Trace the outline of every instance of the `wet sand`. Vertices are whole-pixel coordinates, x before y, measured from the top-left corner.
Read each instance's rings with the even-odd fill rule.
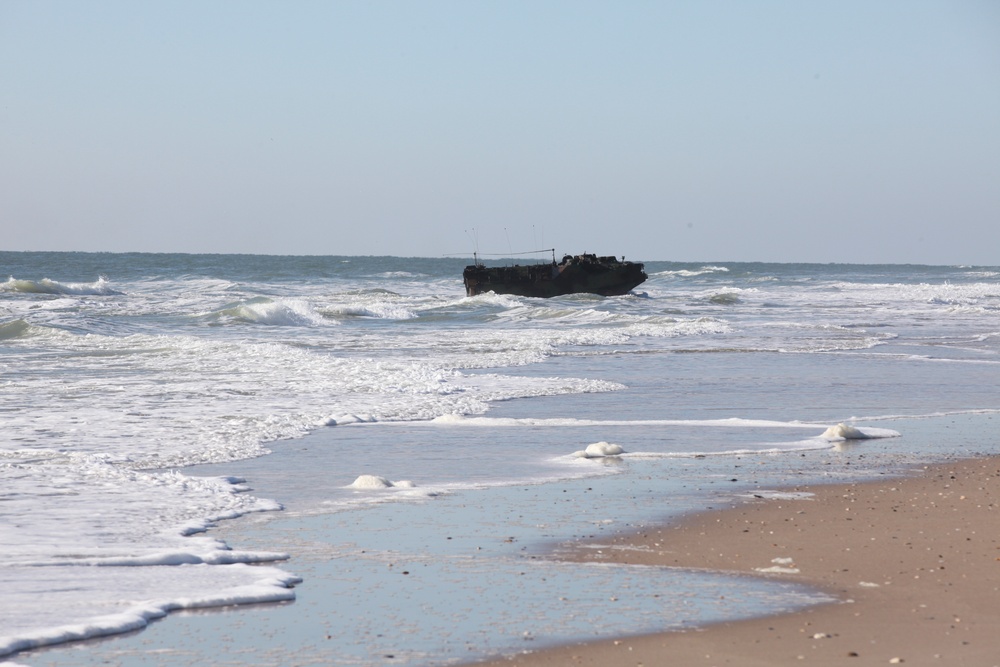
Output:
[[[911,477],[855,484],[794,488],[781,498],[753,498],[732,507],[694,516],[681,523],[618,535],[599,544],[577,544],[559,555],[570,560],[630,563],[727,571],[807,583],[834,595],[839,601],[787,615],[724,623],[693,631],[656,634],[568,646],[500,658],[484,665],[598,665],[602,666],[701,665],[780,666],[789,665],[965,665],[987,667],[1000,665],[1000,456],[927,467]],[[614,614],[612,601],[606,613]]]

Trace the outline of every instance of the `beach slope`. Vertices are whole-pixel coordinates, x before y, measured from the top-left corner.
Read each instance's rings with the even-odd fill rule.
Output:
[[[701,665],[780,666],[789,665],[1000,665],[1000,457],[933,465],[910,477],[855,484],[790,489],[781,494],[762,494],[730,508],[696,515],[680,523],[617,536],[598,545],[576,545],[564,555],[571,560],[628,563],[717,570],[784,579],[813,585],[835,596],[839,601],[787,615],[718,624],[699,630],[620,638],[504,657],[487,665],[599,665],[604,666]]]

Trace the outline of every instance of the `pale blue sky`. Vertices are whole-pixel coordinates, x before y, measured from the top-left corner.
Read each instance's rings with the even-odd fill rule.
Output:
[[[510,1],[502,2],[140,2],[0,0],[0,249],[436,256],[473,250],[473,229],[482,253],[556,246],[559,253],[587,251],[649,260],[1000,264],[1000,1],[665,2]]]

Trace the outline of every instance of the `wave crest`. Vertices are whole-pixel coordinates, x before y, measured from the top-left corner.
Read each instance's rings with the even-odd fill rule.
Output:
[[[654,274],[654,276],[675,277],[694,277],[714,273],[725,273],[730,271],[727,267],[710,265],[707,265],[694,270],[686,269],[661,271]]]
[[[36,281],[31,280],[17,279],[11,276],[6,283],[0,284],[0,291],[8,291],[12,292],[61,295],[94,295],[101,296],[124,294],[110,287],[110,283],[106,277],[102,276],[92,283],[63,283],[46,278]]]
[[[31,325],[23,319],[17,319],[4,323],[0,323],[0,340],[10,340],[23,337],[30,335],[31,329]]]
[[[243,302],[226,306],[221,310],[211,314],[214,318],[227,317],[240,322],[273,326],[319,326],[329,322],[320,315],[304,300],[292,299],[284,299],[274,300],[264,297],[260,297]]]

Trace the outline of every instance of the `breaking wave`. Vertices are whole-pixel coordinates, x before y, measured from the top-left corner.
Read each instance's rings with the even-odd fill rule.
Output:
[[[18,279],[10,277],[6,283],[0,284],[0,291],[27,293],[61,295],[96,295],[100,296],[115,295],[121,295],[122,292],[112,289],[106,277],[102,276],[92,283],[63,283],[46,278],[37,281]]]
[[[308,302],[298,299],[284,299],[274,300],[264,297],[259,297],[245,302],[229,305],[220,310],[210,314],[210,319],[231,319],[239,322],[275,326],[290,326],[294,327],[311,326],[319,326],[330,322],[314,310]]]
[[[708,274],[717,273],[726,273],[730,271],[727,267],[710,265],[706,265],[698,269],[692,270],[688,269],[672,270],[657,272],[651,275],[657,277],[695,277]]]
[[[0,340],[10,340],[28,335],[31,329],[31,325],[27,322],[19,319],[0,324]]]

